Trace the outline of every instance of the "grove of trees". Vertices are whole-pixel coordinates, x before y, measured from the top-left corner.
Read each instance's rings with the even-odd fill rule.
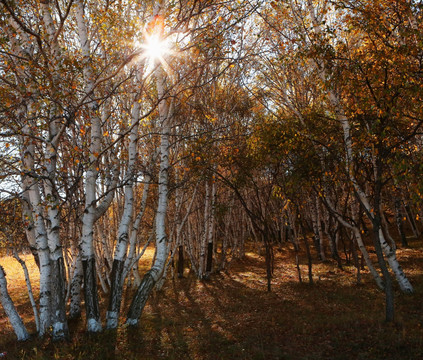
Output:
[[[341,269],[347,262],[354,263],[360,283],[361,259],[386,297],[386,320],[394,320],[393,288],[398,285],[403,293],[413,293],[413,287],[396,256],[396,246],[408,247],[406,235],[421,236],[423,214],[422,147],[423,101],[423,3],[415,0],[348,0],[344,1],[312,0],[248,1],[178,0],[140,1],[130,0],[0,0],[0,240],[2,248],[31,248],[40,272],[39,297],[33,302],[34,318],[39,336],[50,334],[54,340],[68,339],[68,318],[77,318],[85,311],[87,333],[117,328],[120,322],[136,326],[150,294],[172,276],[183,276],[186,266],[202,281],[228,266],[231,260],[244,254],[246,245],[253,242],[261,248],[266,260],[267,290],[272,291],[273,248],[289,242],[298,256],[308,256],[308,281],[313,283],[313,262],[333,258]],[[6,277],[0,265],[0,299],[20,341],[30,337],[7,292]],[[137,266],[147,247],[155,247],[154,259],[149,270],[141,275]],[[129,289],[134,289],[128,314],[121,314],[122,295]],[[108,305],[105,315],[99,309],[99,292],[107,293]],[[377,261],[368,252],[376,252]]]

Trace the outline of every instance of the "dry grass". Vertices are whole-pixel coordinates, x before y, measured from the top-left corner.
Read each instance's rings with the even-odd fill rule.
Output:
[[[234,359],[423,359],[423,254],[421,242],[414,242],[411,249],[398,249],[398,257],[416,289],[415,294],[408,296],[401,294],[396,288],[396,321],[393,325],[384,322],[383,293],[377,290],[368,273],[363,272],[363,284],[355,285],[355,268],[346,266],[344,271],[338,270],[333,262],[314,264],[315,285],[299,284],[291,249],[283,249],[276,252],[276,265],[272,293],[267,293],[263,258],[252,251],[242,260],[233,263],[228,273],[215,274],[210,281],[201,282],[189,274],[183,279],[168,280],[163,290],[150,299],[141,318],[141,326],[134,330],[122,326],[115,332],[105,332],[96,336],[86,337],[83,322],[70,323],[73,336],[71,343],[53,344],[47,339],[35,339],[22,344],[16,343],[10,327],[0,309],[0,352],[7,351],[9,359]],[[9,281],[9,289],[26,323],[31,323],[31,310],[28,304],[22,272],[13,258],[1,258],[0,262],[6,269]],[[30,258],[25,257],[35,280],[36,269]],[[306,280],[306,266],[303,258],[302,276]]]

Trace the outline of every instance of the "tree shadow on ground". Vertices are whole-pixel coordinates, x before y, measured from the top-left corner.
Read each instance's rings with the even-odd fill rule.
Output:
[[[317,264],[315,268],[316,283],[312,286],[287,276],[288,271],[295,271],[295,265],[284,260],[285,254],[278,254],[271,293],[266,292],[264,258],[254,254],[248,255],[244,260],[234,262],[229,272],[214,273],[208,281],[199,281],[191,274],[182,279],[169,279],[162,291],[156,293],[149,299],[138,328],[132,329],[121,325],[116,331],[108,331],[92,336],[87,336],[83,319],[71,325],[72,339],[69,343],[53,344],[47,339],[34,339],[24,344],[11,343],[10,359],[46,359],[50,358],[71,359],[189,359],[197,360],[226,359],[414,359],[423,358],[423,325],[422,320],[423,306],[421,299],[423,292],[423,256],[409,250],[400,252],[398,256],[416,290],[415,294],[408,296],[401,294],[395,284],[397,320],[394,324],[385,324],[384,319],[384,295],[374,284],[367,282],[362,286],[355,286],[353,272],[335,270],[329,270],[331,263]],[[121,314],[126,314],[126,304]]]

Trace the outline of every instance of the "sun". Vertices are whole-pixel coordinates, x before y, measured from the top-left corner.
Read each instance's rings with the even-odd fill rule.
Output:
[[[164,57],[170,50],[167,42],[160,37],[160,34],[150,34],[152,35],[147,35],[145,39],[147,41],[141,47],[144,48],[145,52],[144,56],[152,62],[155,63],[158,59],[160,62],[164,62]]]
[[[161,64],[165,69],[167,66],[165,57],[171,53],[170,46],[168,40],[168,36],[165,36],[164,25],[164,21],[163,17],[159,15],[155,15],[151,21],[146,25],[143,31],[143,43],[139,45],[142,50],[142,57],[147,60],[147,68],[152,71],[157,65]]]

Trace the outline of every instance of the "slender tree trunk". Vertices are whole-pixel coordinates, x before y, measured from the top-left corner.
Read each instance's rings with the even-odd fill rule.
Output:
[[[76,0],[76,8],[75,12],[78,28],[78,34],[82,52],[83,62],[83,68],[85,87],[85,92],[90,100],[88,104],[91,116],[91,126],[89,152],[89,165],[85,175],[85,208],[82,220],[81,252],[84,277],[84,287],[85,303],[87,322],[87,332],[98,332],[102,330],[98,300],[96,263],[93,241],[94,225],[97,220],[109,207],[113,197],[113,191],[109,191],[100,205],[96,208],[96,196],[99,161],[99,155],[101,152],[101,141],[102,137],[101,126],[101,120],[98,114],[98,102],[93,98],[94,84],[94,77],[91,65],[91,50],[83,4],[83,0]],[[110,184],[110,188],[114,188],[115,184]]]
[[[150,184],[150,180],[151,180],[149,175],[145,175],[145,181],[140,205],[140,209],[136,218],[133,224],[129,242],[129,249],[128,254],[125,260],[123,279],[129,274],[131,268],[133,268],[134,260],[135,255],[138,242],[138,233],[142,218],[143,218],[147,204],[148,194]],[[150,240],[146,243],[149,244]],[[135,261],[138,262],[139,259]]]
[[[106,317],[107,322],[106,326],[109,330],[117,328],[118,324],[124,281],[123,274],[124,272],[125,258],[128,248],[129,232],[132,221],[132,217],[134,204],[134,191],[133,186],[136,173],[136,166],[138,154],[138,135],[140,111],[141,106],[137,95],[133,104],[131,118],[131,124],[132,128],[130,132],[128,151],[128,163],[127,170],[124,181],[124,207],[118,230],[118,238],[115,250],[111,276],[111,288],[109,300],[109,304]],[[141,77],[137,75],[137,80],[141,82]]]
[[[159,100],[159,117],[161,128],[160,163],[158,193],[158,203],[155,220],[156,242],[156,253],[154,263],[151,269],[145,275],[139,287],[131,304],[127,317],[126,324],[133,326],[137,325],[142,312],[148,298],[155,284],[162,276],[168,255],[168,243],[166,231],[166,219],[168,203],[169,154],[169,145],[170,123],[173,111],[168,105],[164,96],[165,94],[164,88],[165,80],[163,69],[159,68],[156,72],[157,85]]]
[[[15,307],[11,298],[8,293],[7,286],[6,275],[2,266],[0,266],[0,301],[9,320],[12,326],[17,337],[18,341],[23,341],[29,339],[29,335],[24,324]]]
[[[208,181],[205,181],[205,191],[204,214],[204,220],[203,235],[201,239],[199,259],[199,279],[203,279],[205,276],[206,256],[208,239],[208,233],[210,218],[211,199],[210,188]]]
[[[25,280],[31,305],[33,310],[34,316],[37,332],[39,332],[40,327],[39,316],[37,306],[34,297],[32,289],[32,287],[28,270],[25,261],[22,260],[19,255],[15,248],[13,251],[13,255],[15,258],[20,264],[21,265],[24,272]]]
[[[55,341],[69,338],[69,334],[66,316],[65,298],[66,294],[66,276],[63,257],[62,245],[60,235],[60,210],[59,197],[56,187],[57,159],[57,149],[59,141],[64,130],[64,125],[60,123],[57,106],[53,105],[48,125],[49,134],[48,140],[46,144],[43,186],[44,184],[45,204],[47,207],[47,218],[46,224],[48,244],[50,252],[51,268],[50,280],[51,284],[51,304],[52,336]],[[56,35],[57,31],[52,16],[52,11],[49,0],[40,3],[41,12],[50,48],[49,48],[53,66],[51,88],[58,91],[60,87],[59,70],[59,66],[62,60],[61,55],[61,50],[58,43]]]
[[[322,261],[326,261],[325,248],[324,243],[324,239],[321,222],[322,222],[321,210],[319,197],[317,195],[315,199],[316,201],[316,205],[317,225],[317,229],[319,236],[319,256]]]
[[[403,247],[408,247],[408,244],[404,229],[403,222],[403,215],[401,211],[401,201],[399,198],[395,198],[394,204],[395,206],[395,218],[399,234],[401,239],[401,243]]]
[[[316,249],[316,251],[320,260],[323,260],[321,256],[322,252],[320,246],[321,248],[321,243],[320,234],[318,230],[318,218],[317,213],[316,202],[314,198],[311,198],[310,202],[312,226],[313,230],[314,238],[314,245]]]
[[[39,300],[40,308],[40,328],[39,335],[42,336],[46,333],[51,324],[51,306],[50,302],[51,294],[51,269],[50,254],[44,220],[43,208],[41,202],[41,198],[37,181],[33,182],[28,190],[29,196],[33,210],[33,215],[35,219],[34,225],[35,225],[36,242],[38,255],[40,262],[40,296]],[[24,155],[24,165],[29,169],[33,169],[34,145],[29,145]]]
[[[351,235],[348,236],[350,240],[350,247],[351,247],[354,264],[357,270],[357,284],[361,284],[361,269],[357,252],[357,245],[355,241],[353,240],[354,238],[354,236],[352,232]]]
[[[269,232],[267,228],[263,231],[263,240],[262,238],[265,248],[265,257],[266,271],[267,287],[267,291],[271,293],[271,282],[273,273],[272,271],[273,251],[272,244],[269,238]]]
[[[312,265],[312,258],[309,244],[307,238],[306,233],[303,222],[301,216],[300,218],[300,225],[302,234],[306,249],[306,252],[308,260],[308,273],[309,283],[311,286],[314,282],[313,280]]]
[[[383,276],[385,293],[386,313],[386,321],[390,322],[394,322],[394,296],[391,277],[382,253],[384,241],[386,244],[386,240],[380,237],[383,236],[381,220],[381,214],[380,207],[381,203],[380,198],[382,189],[381,166],[382,166],[380,156],[375,154],[374,157],[374,175],[375,179],[374,194],[374,209],[375,209],[372,223],[373,225],[373,234],[374,244],[378,260]]]
[[[420,235],[420,232],[415,221],[415,218],[412,209],[409,204],[404,204],[404,208],[407,216],[406,216],[408,220],[414,235],[417,239]]]
[[[383,232],[384,236],[384,238],[388,240],[390,245],[394,251],[395,251],[397,247],[395,241],[391,235],[389,229],[389,225],[385,215],[384,214],[382,207],[381,208],[380,212],[381,216],[381,228]]]
[[[215,221],[214,217],[214,213],[216,193],[216,184],[213,182],[211,186],[212,187],[211,196],[211,200],[210,217],[207,229],[207,255],[205,273],[205,277],[208,279],[212,271],[213,254],[214,250],[213,246],[214,232]],[[246,240],[242,239],[243,243]]]

